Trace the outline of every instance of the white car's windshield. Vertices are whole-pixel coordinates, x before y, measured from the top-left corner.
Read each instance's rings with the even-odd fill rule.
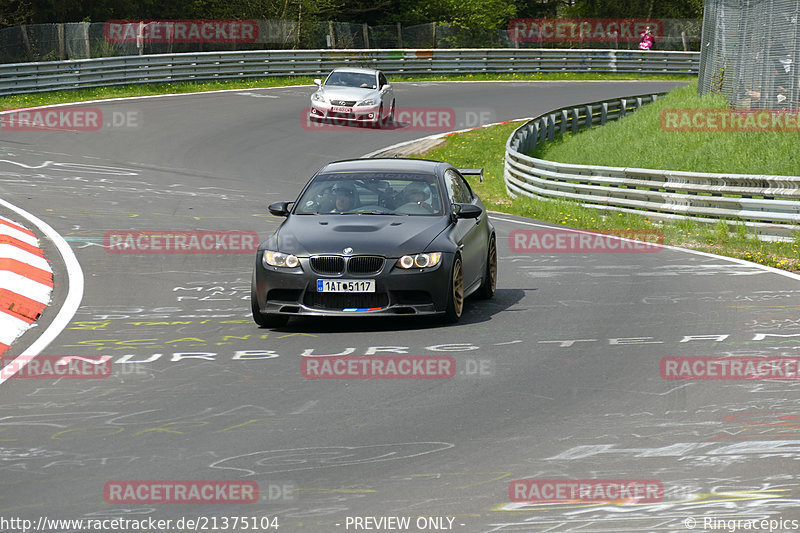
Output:
[[[374,89],[377,88],[375,75],[366,73],[348,72],[341,72],[337,71],[331,73],[325,82],[325,86],[340,87],[354,87]]]
[[[319,175],[297,202],[296,214],[324,214],[329,213],[350,214],[411,215],[440,215],[442,211],[442,199],[440,189],[434,176],[400,173],[356,173],[340,174]]]

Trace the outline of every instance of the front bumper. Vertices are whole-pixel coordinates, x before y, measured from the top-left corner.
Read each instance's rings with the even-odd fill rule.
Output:
[[[309,118],[313,120],[319,120],[345,124],[349,123],[376,124],[381,120],[379,105],[373,106],[356,106],[348,107],[349,112],[333,111],[333,106],[328,103],[312,101],[311,107],[309,113]]]
[[[427,315],[443,313],[446,309],[453,254],[444,254],[440,263],[432,269],[401,269],[395,266],[397,258],[386,258],[382,270],[367,274],[355,274],[348,272],[340,274],[323,274],[312,270],[310,257],[300,257],[300,268],[291,270],[262,266],[260,250],[257,259],[254,291],[260,311],[265,314],[300,316],[376,316]],[[317,283],[318,279],[375,279],[375,293],[317,293]]]

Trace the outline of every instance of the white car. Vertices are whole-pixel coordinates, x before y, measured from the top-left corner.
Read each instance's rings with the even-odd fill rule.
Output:
[[[313,81],[319,87],[311,97],[311,105],[309,116],[310,120],[325,120],[346,123],[357,123],[378,126],[393,121],[395,109],[395,96],[391,85],[384,74],[378,70],[362,68],[337,68],[330,73],[323,84],[319,78]]]

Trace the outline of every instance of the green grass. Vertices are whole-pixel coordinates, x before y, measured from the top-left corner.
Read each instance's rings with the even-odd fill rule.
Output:
[[[675,132],[662,130],[660,116],[662,110],[681,108],[700,108],[727,109],[726,100],[720,95],[711,95],[701,98],[697,96],[697,83],[674,90],[665,97],[618,121],[612,122],[601,128],[593,128],[574,135],[570,134],[537,148],[531,156],[566,163],[704,172],[753,174],[800,175],[800,150],[796,147],[800,138],[797,132]]]
[[[716,226],[698,223],[689,220],[663,224],[651,221],[640,215],[602,211],[584,207],[574,202],[561,200],[545,201],[521,196],[512,200],[506,193],[503,178],[503,161],[505,144],[510,134],[522,123],[514,123],[479,129],[447,137],[445,143],[415,157],[447,161],[458,167],[469,168],[484,167],[484,180],[482,184],[477,177],[469,177],[470,184],[489,209],[576,228],[602,231],[617,230],[655,230],[664,233],[664,243],[743,259],[786,270],[800,271],[800,252],[797,238],[792,242],[773,243],[758,241],[747,235],[743,225],[739,225],[734,235],[730,235],[726,224],[722,222]]]
[[[233,89],[248,89],[290,85],[308,85],[313,83],[314,77],[272,77],[258,79],[227,81],[190,82],[118,86],[76,90],[26,94],[0,97],[0,110],[16,109],[20,108],[99,99],[116,98],[163,94],[174,94]],[[545,74],[510,74],[506,75],[490,74],[472,74],[457,76],[394,76],[389,79],[393,82],[418,81],[443,81],[532,80],[655,80],[663,79],[676,80],[695,79],[688,76],[647,76],[581,73],[547,73]]]

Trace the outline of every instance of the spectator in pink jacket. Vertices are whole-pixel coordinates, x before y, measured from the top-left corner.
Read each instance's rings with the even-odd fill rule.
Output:
[[[654,43],[655,38],[649,26],[647,26],[644,32],[640,34],[642,38],[638,46],[639,50],[650,50]]]

